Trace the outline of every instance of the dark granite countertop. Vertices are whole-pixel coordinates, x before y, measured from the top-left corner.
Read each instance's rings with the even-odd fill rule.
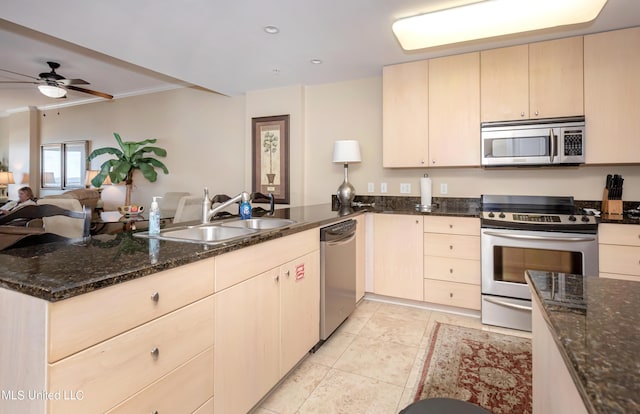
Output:
[[[0,252],[0,286],[9,289],[53,302],[105,287],[235,250],[331,223],[357,215],[366,210],[335,211],[329,204],[280,209],[276,210],[276,217],[293,219],[298,223],[287,228],[213,246],[200,244],[176,242],[160,240],[157,260],[150,260],[150,239],[134,237],[132,232],[125,232],[114,235],[101,235],[93,236],[90,241],[82,244],[50,243],[12,249]]]
[[[589,412],[596,413],[640,413],[640,352],[638,347],[640,343],[640,282],[630,281],[538,271],[527,271],[527,280],[542,303],[544,317],[560,352]]]
[[[149,259],[149,240],[135,237],[130,233],[94,236],[88,243],[82,244],[51,243],[9,250],[0,252],[0,286],[50,301],[57,301],[103,287],[144,276],[178,266],[312,228],[322,226],[348,216],[366,211],[388,214],[407,214],[470,217],[479,217],[480,198],[433,198],[433,209],[429,212],[416,211],[416,205],[421,200],[417,197],[403,197],[357,196],[355,201],[364,204],[362,208],[340,212],[334,195],[331,203],[302,207],[285,208],[276,210],[276,216],[296,220],[298,224],[285,229],[214,246],[166,241],[160,241],[160,251],[156,262]],[[622,221],[600,221],[628,224],[640,224],[640,220],[627,218]],[[373,203],[372,207],[366,206]]]

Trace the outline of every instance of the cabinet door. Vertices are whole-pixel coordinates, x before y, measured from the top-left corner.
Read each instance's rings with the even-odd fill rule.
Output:
[[[319,340],[320,281],[319,274],[319,251],[315,251],[282,266],[280,279],[281,283],[281,345],[280,356],[281,364],[280,375],[284,376]]]
[[[546,118],[564,116],[584,115],[583,92],[584,85],[583,78],[583,36],[529,44],[529,92],[530,118]]]
[[[529,101],[528,44],[510,47],[481,51],[481,118],[482,122],[524,119],[529,119]]]
[[[586,129],[587,144],[586,151],[586,164],[615,163],[640,163],[640,142],[637,138],[637,133],[640,129],[640,117],[637,112],[640,107],[640,59],[640,28],[635,28],[590,35],[584,37],[584,81]]]
[[[422,216],[387,214],[375,214],[374,219],[374,293],[383,295],[415,300],[423,300],[423,231]]]
[[[261,274],[223,291],[216,295],[215,304],[214,384],[214,398],[215,412],[229,414],[244,414],[262,398],[279,379],[279,342],[280,338],[279,309],[279,286],[280,268],[275,269]]]
[[[428,159],[428,60],[383,67],[383,167],[422,167],[427,165]]]
[[[429,157],[431,166],[480,166],[480,67],[479,52],[465,54],[429,60]]]

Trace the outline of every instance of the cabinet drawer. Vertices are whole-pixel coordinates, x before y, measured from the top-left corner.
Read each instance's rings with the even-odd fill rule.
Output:
[[[214,280],[214,259],[208,259],[94,291],[65,300],[49,304],[49,344],[48,361],[53,362],[112,337],[207,296],[213,294]]]
[[[598,238],[600,244],[614,244],[619,245],[640,246],[640,225],[631,225],[607,223],[603,223],[598,226]]]
[[[183,365],[141,391],[123,403],[108,412],[108,414],[153,413],[190,414],[197,410],[200,406],[213,397],[213,346],[206,351],[200,354]]]
[[[480,310],[481,289],[479,285],[474,285],[436,280],[424,279],[424,301],[439,304],[476,310]]]
[[[51,414],[62,413],[93,413],[104,412],[170,372],[213,345],[214,339],[214,296],[208,297],[92,347],[50,365],[48,371],[48,390],[53,391],[62,390],[81,391],[84,397],[80,400],[49,400],[49,409]]]
[[[480,236],[475,236],[455,235],[431,233],[424,233],[424,255],[434,256],[480,260]]]
[[[634,275],[640,275],[640,247],[615,245],[604,245],[602,243],[599,247],[599,272]]]
[[[424,278],[471,284],[480,285],[480,260],[449,258],[432,256],[424,256]]]
[[[424,216],[424,232],[453,234],[479,236],[480,234],[480,221],[478,218],[460,217],[436,216]]]

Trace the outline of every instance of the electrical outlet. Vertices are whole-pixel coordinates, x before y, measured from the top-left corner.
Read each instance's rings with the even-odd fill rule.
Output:
[[[410,194],[411,192],[411,184],[409,183],[401,183],[400,186],[400,193],[403,194]]]
[[[367,189],[368,193],[372,193],[376,190],[375,189],[374,183],[370,183],[372,182],[368,183]]]
[[[380,192],[383,193],[387,193],[387,183],[383,183],[385,182],[381,183],[380,184]]]
[[[444,194],[442,195],[448,194],[448,185],[445,183],[441,183],[440,188],[440,194]]]

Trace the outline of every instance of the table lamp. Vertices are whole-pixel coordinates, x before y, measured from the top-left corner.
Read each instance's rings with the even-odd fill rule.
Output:
[[[14,178],[12,172],[7,172],[4,171],[0,172],[0,200],[4,200],[7,198],[6,189],[8,188],[8,184],[15,184]]]
[[[355,189],[353,185],[348,182],[348,163],[361,162],[361,158],[359,142],[355,140],[340,140],[334,142],[333,153],[333,162],[336,163],[340,162],[344,164],[344,182],[337,188],[337,198],[342,206],[350,206],[355,196]]]

